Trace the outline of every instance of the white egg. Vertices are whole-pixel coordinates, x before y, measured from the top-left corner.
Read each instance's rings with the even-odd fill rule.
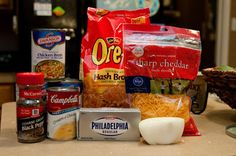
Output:
[[[155,118],[151,118],[143,120],[139,123],[139,129],[142,136],[145,141],[149,144],[171,144],[179,142],[182,136],[184,128],[184,119],[177,117],[159,117]]]

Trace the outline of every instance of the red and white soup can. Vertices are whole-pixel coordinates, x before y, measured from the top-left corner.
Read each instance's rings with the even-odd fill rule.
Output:
[[[76,136],[76,114],[80,107],[79,98],[79,94],[78,89],[73,88],[59,87],[51,87],[47,89],[47,137],[54,140],[70,140],[75,138]]]

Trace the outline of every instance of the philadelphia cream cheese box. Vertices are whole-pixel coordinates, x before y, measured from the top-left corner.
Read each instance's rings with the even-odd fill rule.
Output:
[[[140,110],[135,108],[81,108],[77,116],[77,125],[78,123],[77,130],[77,136],[78,140],[123,140],[136,141],[140,139],[140,134],[138,126],[141,119]]]

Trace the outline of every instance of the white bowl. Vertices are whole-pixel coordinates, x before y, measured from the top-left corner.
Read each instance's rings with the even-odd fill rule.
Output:
[[[185,124],[184,119],[177,117],[159,117],[155,118],[150,118],[143,120],[139,123],[139,129],[142,136],[145,141],[149,144],[171,144],[179,142],[182,136],[184,130],[184,126]]]

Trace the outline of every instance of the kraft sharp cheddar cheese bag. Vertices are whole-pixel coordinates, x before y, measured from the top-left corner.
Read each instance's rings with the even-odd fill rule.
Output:
[[[199,69],[201,54],[201,44],[199,31],[192,30],[168,26],[152,25],[148,25],[140,27],[139,25],[125,24],[123,32],[124,54],[124,64],[125,76],[126,92],[129,94],[131,106],[139,108],[141,112],[142,119],[154,117],[161,117],[165,116],[176,117],[182,117],[185,121],[184,135],[200,135],[200,134],[190,114],[191,99],[186,94],[187,88],[196,77]]]
[[[123,52],[122,23],[145,24],[150,24],[149,15],[149,9],[142,9],[130,11],[124,10],[109,11],[104,9],[88,8],[87,13],[88,17],[87,34],[83,37],[81,49],[82,51],[81,57],[83,64],[84,87],[83,94],[83,102],[82,107],[130,107],[125,90],[124,74],[123,63],[123,58],[124,54]]]

